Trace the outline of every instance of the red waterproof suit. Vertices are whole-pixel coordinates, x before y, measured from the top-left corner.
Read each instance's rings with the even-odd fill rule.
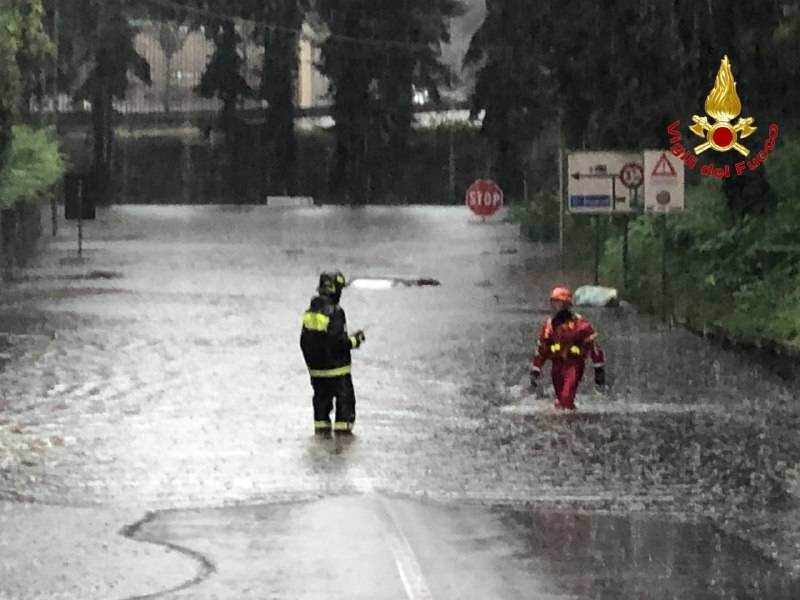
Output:
[[[536,354],[533,359],[533,370],[539,372],[548,359],[552,361],[552,379],[556,395],[555,408],[575,410],[574,400],[578,385],[583,375],[586,358],[590,357],[595,368],[603,367],[605,362],[604,354],[596,340],[596,334],[590,322],[580,315],[570,311],[565,315],[556,315],[556,326],[553,319],[547,319],[540,332]]]

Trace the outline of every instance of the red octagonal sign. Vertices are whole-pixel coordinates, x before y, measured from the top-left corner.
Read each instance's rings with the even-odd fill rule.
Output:
[[[466,205],[471,209],[474,214],[483,217],[491,216],[503,206],[503,193],[501,189],[494,181],[481,179],[474,182],[468,187],[466,194]]]

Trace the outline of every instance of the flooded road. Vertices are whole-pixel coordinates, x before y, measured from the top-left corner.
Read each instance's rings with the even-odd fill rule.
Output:
[[[64,524],[95,514],[104,540],[126,557],[134,540],[180,565],[157,586],[147,563],[95,588],[77,582],[76,598],[98,597],[277,598],[341,598],[642,598],[798,598],[800,593],[787,571],[800,565],[797,500],[800,495],[800,416],[794,387],[762,367],[690,334],[623,310],[584,310],[597,327],[609,360],[610,393],[600,397],[587,382],[579,391],[576,416],[556,415],[548,394],[537,399],[523,388],[537,329],[547,314],[547,292],[555,283],[587,283],[575,274],[561,282],[552,248],[522,243],[513,224],[473,222],[462,208],[299,209],[123,206],[103,211],[87,226],[84,261],[76,262],[72,225],[62,224],[60,237],[0,292],[0,496],[6,499],[1,554],[25,555],[26,531],[18,511],[44,513],[28,522],[28,533],[47,523],[45,505],[64,512]],[[352,277],[433,278],[441,286],[346,289],[342,300],[351,330],[367,326],[367,343],[353,356],[357,407],[356,437],[348,442],[313,438],[311,391],[298,343],[301,317],[321,272],[335,267]],[[10,597],[26,598],[30,579],[19,569],[3,573]],[[363,565],[364,574],[348,574],[332,567],[340,538],[349,567]],[[312,573],[322,573],[319,587],[302,587]],[[294,568],[291,556],[308,557],[304,567]]]

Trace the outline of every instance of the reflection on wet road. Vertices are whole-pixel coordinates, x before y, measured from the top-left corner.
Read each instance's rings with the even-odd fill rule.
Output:
[[[619,516],[561,511],[490,509],[478,506],[447,506],[371,496],[333,497],[320,501],[161,513],[137,532],[136,539],[164,541],[193,548],[214,564],[217,572],[190,589],[169,597],[201,599],[225,597],[260,598],[267,589],[274,598],[343,598],[362,600],[442,598],[481,599],[610,600],[646,598],[650,600],[753,598],[794,598],[799,590],[773,563],[753,556],[745,543],[713,531],[708,525],[676,522],[647,515]]]
[[[800,459],[794,391],[771,373],[692,335],[623,311],[585,310],[599,328],[610,360],[611,395],[598,398],[588,384],[580,390],[576,418],[554,415],[548,398],[533,398],[523,388],[535,332],[546,314],[546,292],[559,279],[550,248],[521,243],[512,224],[472,222],[462,208],[402,208],[269,210],[262,207],[114,207],[87,228],[86,264],[68,260],[75,248],[68,226],[38,262],[0,294],[0,495],[62,505],[102,505],[142,511],[184,507],[218,516],[222,546],[227,519],[247,529],[242,517],[213,512],[218,506],[298,501],[298,524],[317,498],[361,493],[364,479],[376,495],[440,502],[458,512],[465,505],[612,510],[621,513],[650,509],[685,515],[713,514],[760,545],[766,538],[787,565],[800,556],[792,528],[784,526],[796,501]],[[311,437],[310,389],[298,345],[300,319],[322,270],[333,268],[364,277],[434,278],[441,286],[346,290],[343,301],[351,328],[368,325],[368,341],[354,361],[358,416],[356,437],[346,451]],[[755,549],[726,542],[723,579],[736,588],[735,572],[763,572]],[[340,499],[342,510],[362,511],[360,501]],[[177,533],[207,547],[215,538]],[[302,545],[308,540],[299,527],[286,530]],[[507,531],[497,542],[502,550],[515,539]],[[635,589],[620,582],[623,597],[637,597]],[[686,585],[705,586],[689,574]]]

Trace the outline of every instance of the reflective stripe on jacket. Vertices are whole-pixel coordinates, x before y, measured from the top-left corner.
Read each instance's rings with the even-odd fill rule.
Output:
[[[304,314],[300,340],[300,346],[311,377],[335,377],[351,374],[351,349],[358,347],[359,343],[355,336],[348,336],[345,311],[328,296],[315,296]]]
[[[570,313],[569,317],[554,328],[552,319],[548,319],[542,327],[539,335],[537,347],[533,360],[533,367],[540,370],[547,360],[591,359],[595,367],[603,366],[605,361],[604,354],[597,340],[597,335],[589,321],[581,315],[576,313]]]

